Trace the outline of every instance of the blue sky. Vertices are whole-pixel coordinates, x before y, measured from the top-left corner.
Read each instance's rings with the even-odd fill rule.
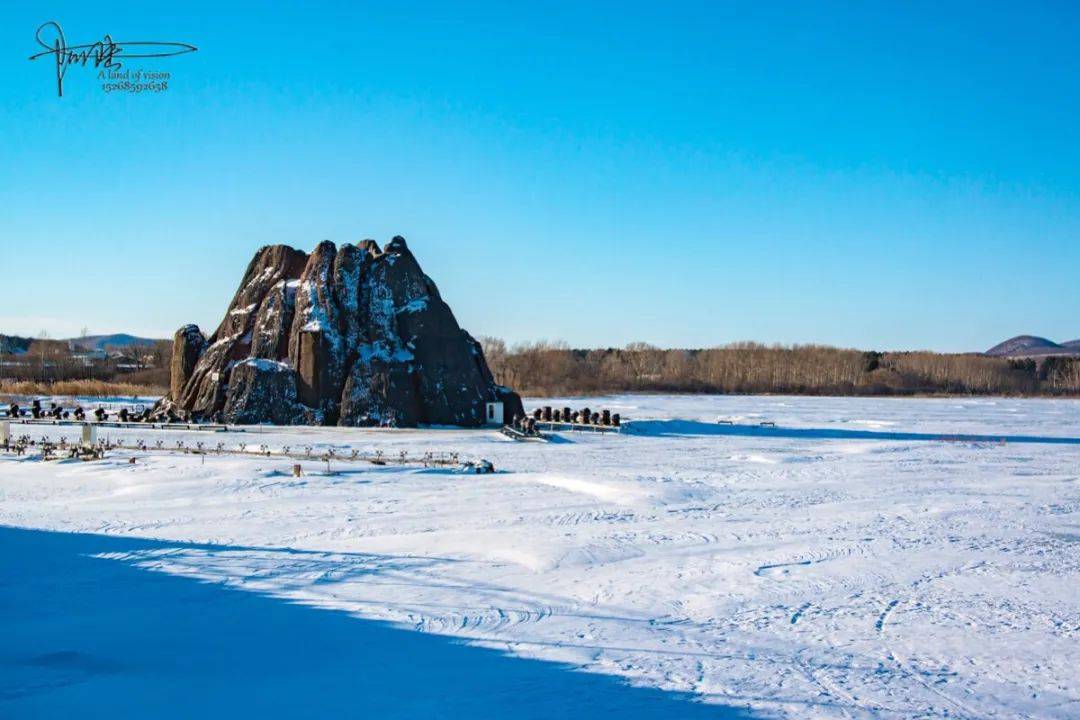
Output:
[[[1080,336],[1080,11],[1068,3],[557,3],[525,8],[516,3],[290,3],[260,4],[38,3],[5,5],[0,32],[0,243],[5,289],[0,332],[72,334],[81,327],[164,336],[186,321],[215,328],[253,251],[270,242],[301,246],[403,235],[469,331],[510,340],[563,339],[576,346],[608,346],[642,339],[663,346],[709,346],[739,340],[899,349],[972,350],[1025,331],[1065,341]],[[47,19],[61,22],[70,45],[99,39],[184,41],[200,47],[191,55],[129,65],[171,72],[169,91],[154,95],[104,94],[93,70],[71,67],[60,99],[47,61],[29,62],[36,27]]]

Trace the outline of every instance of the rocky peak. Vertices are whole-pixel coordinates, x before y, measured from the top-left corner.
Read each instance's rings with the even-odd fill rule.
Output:
[[[403,237],[396,236],[381,250],[373,240],[339,246],[324,240],[309,254],[284,245],[262,247],[254,256],[218,330],[206,342],[196,326],[184,326],[175,337],[171,389],[161,408],[197,419],[219,418],[230,422],[291,424],[300,423],[415,426],[419,424],[482,425],[485,401],[502,400],[507,420],[523,412],[519,396],[495,384],[478,343],[460,327],[432,281],[421,269]]]

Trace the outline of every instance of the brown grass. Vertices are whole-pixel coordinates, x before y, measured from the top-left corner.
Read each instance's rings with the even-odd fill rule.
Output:
[[[0,385],[0,397],[7,395],[41,395],[64,396],[117,397],[152,396],[164,395],[167,389],[162,387],[121,382],[112,382],[93,380],[76,380],[45,383],[29,381],[21,381],[1,380]]]

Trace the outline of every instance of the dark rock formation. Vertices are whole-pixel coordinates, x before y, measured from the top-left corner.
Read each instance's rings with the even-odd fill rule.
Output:
[[[297,402],[295,377],[293,371],[287,364],[267,359],[249,358],[235,364],[229,375],[229,386],[222,415],[231,422],[241,424],[271,423],[276,424],[295,424],[305,422],[308,416]]]
[[[170,396],[178,397],[191,376],[198,361],[206,347],[206,340],[197,325],[185,325],[176,332],[174,336],[170,368],[171,375]]]
[[[381,252],[373,240],[337,247],[331,242],[320,243],[310,255],[286,246],[264,246],[253,258],[222,323],[207,341],[193,324],[180,329],[175,336],[170,393],[157,408],[158,414],[172,413],[200,420],[219,419],[234,423],[321,424],[415,426],[422,424],[477,426],[483,424],[485,401],[503,401],[505,421],[524,414],[519,396],[495,383],[478,342],[460,327],[431,279],[424,274],[402,237],[396,237]]]

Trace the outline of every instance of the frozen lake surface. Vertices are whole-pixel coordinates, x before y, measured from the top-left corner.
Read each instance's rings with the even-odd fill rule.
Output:
[[[1080,402],[1065,400],[619,396],[528,401],[526,405],[609,407],[632,421],[621,435],[562,433],[551,443],[515,443],[490,430],[385,431],[329,428],[253,428],[242,434],[169,433],[168,439],[321,449],[331,446],[417,455],[431,449],[490,459],[501,472],[479,476],[442,469],[305,461],[303,478],[291,476],[292,459],[115,451],[101,462],[48,462],[0,455],[0,692],[0,717],[48,717],[113,706],[111,716],[138,716],[158,704],[177,715],[251,712],[278,716],[541,717],[849,717],[1071,718],[1080,715],[1080,597]],[[17,426],[13,432],[76,439],[76,430]],[[159,432],[102,429],[114,438],[156,440]]]

